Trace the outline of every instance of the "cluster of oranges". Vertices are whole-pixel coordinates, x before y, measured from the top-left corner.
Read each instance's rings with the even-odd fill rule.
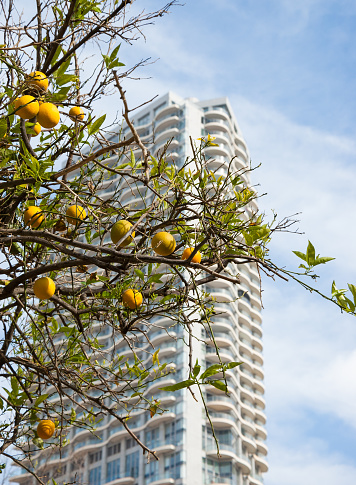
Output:
[[[167,257],[173,253],[176,247],[176,242],[172,234],[168,232],[162,231],[154,235],[151,242],[151,246],[156,254]],[[111,239],[114,244],[119,243],[120,248],[125,247],[131,243],[135,236],[134,230],[131,235],[125,237],[132,228],[132,224],[126,220],[119,220],[113,226],[111,230]],[[50,277],[41,277],[35,281],[33,288],[36,297],[42,300],[51,298],[55,292],[55,283]],[[44,220],[44,216],[42,210],[36,206],[29,206],[24,213],[24,221],[26,225],[30,225],[33,228],[38,228]],[[122,296],[123,305],[133,310],[141,306],[143,301],[143,295],[138,290],[130,288],[125,291]],[[71,205],[66,212],[66,218],[69,224],[75,225],[86,218],[86,212],[84,208],[78,205]],[[194,251],[195,247],[189,247],[184,249],[181,258],[186,261]],[[198,250],[190,261],[197,263],[201,263],[201,254]]]
[[[55,127],[60,122],[60,114],[56,105],[50,102],[44,102],[30,94],[25,94],[15,99],[14,103],[16,115],[25,120],[30,120],[36,117],[36,122],[33,127],[36,136],[41,132],[42,128],[51,129]],[[30,91],[33,90],[33,94],[42,94],[47,92],[49,84],[47,76],[43,73],[39,71],[35,71],[28,74],[27,85]],[[69,117],[74,121],[78,120],[81,121],[84,119],[84,111],[79,106],[73,106],[69,112]]]

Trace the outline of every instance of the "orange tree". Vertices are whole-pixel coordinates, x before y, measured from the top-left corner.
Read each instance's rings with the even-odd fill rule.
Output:
[[[174,371],[173,367],[159,361],[158,350],[153,347],[143,357],[140,351],[143,339],[150,344],[150,331],[159,328],[159,318],[169,316],[172,328],[178,325],[185,331],[184,343],[190,348],[188,372],[172,386],[163,388],[164,393],[195,386],[203,398],[202,387],[207,383],[227,392],[225,373],[239,362],[219,363],[203,370],[195,360],[192,349],[194,326],[203,326],[214,341],[210,322],[214,314],[214,301],[207,291],[207,284],[219,279],[238,285],[240,265],[251,264],[268,275],[295,278],[308,289],[314,289],[300,279],[303,274],[315,278],[313,267],[330,259],[317,256],[311,243],[305,253],[295,252],[303,261],[299,272],[293,273],[278,268],[268,257],[267,247],[273,232],[289,228],[291,220],[267,223],[257,209],[255,191],[247,186],[243,176],[247,169],[236,171],[232,162],[221,177],[209,169],[203,150],[214,142],[210,136],[192,144],[192,155],[179,170],[167,155],[168,144],[155,159],[130,122],[130,112],[123,85],[136,66],[127,68],[119,59],[119,42],[130,42],[141,33],[142,26],[167,13],[174,1],[151,13],[130,14],[131,0],[62,0],[55,2],[36,0],[36,12],[30,12],[27,18],[18,17],[12,0],[1,2],[4,22],[1,26],[4,42],[1,47],[0,138],[0,234],[1,262],[0,299],[2,327],[0,337],[0,376],[5,387],[0,393],[0,455],[9,456],[43,483],[31,466],[32,452],[49,444],[61,447],[66,445],[66,430],[71,426],[94,429],[104,414],[119,421],[146,453],[156,454],[130,428],[129,418],[133,411],[144,409],[152,415],[163,411],[158,400],[150,399],[143,393],[149,383]],[[105,116],[95,117],[95,102],[106,95],[116,96],[130,133],[125,138],[120,130],[105,126]],[[355,309],[355,288],[350,284],[351,298],[333,285],[332,299],[342,308],[352,313]],[[122,188],[130,188],[136,200],[125,205],[120,198]],[[110,352],[100,344],[100,336],[108,332],[112,336]],[[113,194],[106,199],[102,192],[114,178]],[[128,353],[118,356],[117,344],[126,341]],[[23,454],[8,453],[11,445],[16,446]]]

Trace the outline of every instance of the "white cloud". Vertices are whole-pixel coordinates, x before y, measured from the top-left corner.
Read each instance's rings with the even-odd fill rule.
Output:
[[[335,454],[328,453],[320,443],[314,441],[304,445],[287,449],[287,448],[279,446],[274,447],[273,452],[270,457],[270,469],[265,479],[265,485],[314,485],[318,483],[325,485],[334,485],[342,483],[356,483],[356,468],[352,463],[348,463],[342,456]]]

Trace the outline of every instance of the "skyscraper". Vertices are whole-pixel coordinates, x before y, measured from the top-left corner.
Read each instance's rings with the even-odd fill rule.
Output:
[[[38,466],[46,478],[54,478],[59,484],[76,480],[81,484],[98,485],[216,485],[220,484],[241,485],[261,485],[263,473],[267,471],[264,399],[260,289],[259,275],[254,264],[245,264],[238,267],[241,281],[237,288],[225,280],[217,280],[205,288],[216,298],[216,316],[212,318],[215,340],[220,350],[220,357],[223,362],[240,361],[245,363],[227,372],[230,397],[209,385],[204,396],[221,450],[218,458],[211,427],[201,403],[197,403],[185,389],[171,394],[163,393],[158,388],[187,378],[188,350],[183,341],[183,328],[172,327],[169,317],[160,317],[159,326],[150,330],[150,339],[155,348],[160,348],[160,358],[174,364],[177,373],[168,375],[164,381],[153,382],[146,392],[147,396],[161,399],[161,405],[169,411],[150,418],[145,411],[134,412],[128,424],[151,449],[155,449],[160,460],[148,460],[136,443],[118,423],[107,417],[100,423],[95,436],[80,428],[73,428],[69,435],[70,443],[60,455],[39,453]],[[199,101],[194,98],[183,99],[171,92],[148,105],[133,117],[134,125],[143,140],[152,141],[150,148],[152,155],[158,155],[171,139],[166,156],[179,167],[191,153],[190,137],[195,140],[210,133],[218,145],[206,147],[205,152],[209,167],[218,176],[226,176],[228,163],[233,159],[233,170],[240,170],[246,186],[250,186],[249,173],[244,171],[249,165],[248,151],[227,98]],[[206,367],[219,361],[209,334],[201,326],[194,329],[194,355]],[[121,183],[123,203],[135,201],[135,193],[120,179],[113,178],[102,190],[103,197],[107,197]],[[112,344],[109,331],[102,331],[99,338],[104,347],[109,349]],[[31,476],[26,473],[12,479],[22,485],[31,485]],[[130,349],[123,340],[116,343],[119,354],[129,355]],[[250,216],[257,207],[253,200],[246,209],[246,217]],[[128,134],[129,128],[124,125],[123,134]]]

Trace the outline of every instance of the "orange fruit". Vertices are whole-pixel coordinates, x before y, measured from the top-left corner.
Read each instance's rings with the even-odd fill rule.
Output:
[[[75,106],[71,108],[69,112],[69,117],[74,121],[78,120],[80,121],[84,120],[85,115],[83,110],[82,108],[78,106]]]
[[[185,248],[182,254],[182,259],[184,260],[188,259],[194,250],[196,248],[192,247],[187,247],[189,248]],[[191,262],[196,263],[200,263],[201,261],[201,254],[198,250],[192,259]]]
[[[44,220],[44,216],[42,211],[39,207],[35,206],[28,206],[24,213],[24,219],[25,225],[29,225],[33,228],[37,228],[41,225]]]
[[[176,246],[176,242],[174,238],[170,233],[162,231],[154,235],[151,242],[151,246],[154,251],[158,254],[162,256],[168,256],[174,252]]]
[[[47,102],[40,104],[37,116],[37,120],[41,126],[45,128],[50,129],[54,127],[59,123],[60,119],[60,115],[58,110],[56,106],[52,103]]]
[[[37,434],[41,439],[45,440],[49,439],[53,436],[55,429],[55,424],[50,420],[41,420],[37,427]]]
[[[118,220],[113,226],[111,230],[111,239],[114,244],[115,244],[121,239],[128,233],[132,226],[132,225],[129,221],[125,220]],[[132,243],[134,236],[135,238],[135,232],[131,232],[133,233],[125,239],[120,245],[119,247],[123,247],[127,246],[131,241]]]
[[[38,136],[42,130],[42,127],[41,126],[37,121],[34,126],[33,125],[32,130],[37,134],[31,136],[35,137]]]
[[[41,300],[45,300],[50,298],[54,295],[55,291],[55,284],[53,280],[51,278],[47,277],[41,277],[34,282],[33,289],[35,296]]]
[[[136,309],[140,306],[142,305],[143,297],[141,293],[137,290],[133,289],[128,289],[122,293],[122,299],[124,306],[129,308],[132,310]]]
[[[49,83],[47,76],[43,73],[39,71],[35,71],[33,72],[32,72],[28,75],[29,77],[28,81],[27,81],[30,86],[34,86],[40,89],[40,90],[47,91]]]
[[[15,99],[14,104],[16,110],[16,114],[21,118],[27,120],[25,119],[30,119],[34,117],[38,114],[39,110],[39,104],[37,100],[32,96],[28,95],[25,95]]]
[[[66,212],[66,218],[68,222],[69,223],[73,225],[77,224],[82,220],[86,218],[86,212],[83,207],[82,207],[78,205],[73,205],[69,207],[68,208]]]

